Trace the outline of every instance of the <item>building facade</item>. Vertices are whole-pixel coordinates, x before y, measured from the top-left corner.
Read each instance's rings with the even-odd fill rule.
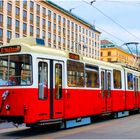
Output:
[[[77,53],[77,52],[85,56],[91,57],[96,59],[100,59],[100,33],[99,31],[95,29],[95,27],[78,17],[52,2],[48,1],[28,0],[21,0],[16,1],[16,0],[12,1],[4,0],[5,1],[0,1],[0,44],[6,44],[12,38],[17,38],[21,37],[32,36],[36,38],[43,38],[45,41],[47,47],[50,47],[58,49],[71,51]]]
[[[136,57],[136,56],[133,55],[129,53],[118,47],[118,46],[107,40],[101,40],[101,55],[100,59],[103,61],[106,61],[114,63],[119,63],[126,64],[133,67],[139,68],[139,62]]]

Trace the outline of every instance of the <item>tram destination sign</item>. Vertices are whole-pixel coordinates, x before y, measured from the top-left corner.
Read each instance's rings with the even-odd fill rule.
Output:
[[[71,53],[69,53],[69,58],[72,59],[76,60],[80,60],[80,59],[79,55]]]
[[[21,51],[21,47],[19,46],[8,46],[4,47],[1,47],[0,50],[0,54],[10,53],[14,53],[19,52]]]

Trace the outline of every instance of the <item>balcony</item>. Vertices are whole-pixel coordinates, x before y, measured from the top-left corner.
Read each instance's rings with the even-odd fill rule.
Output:
[[[0,22],[0,27],[3,27],[3,22]]]
[[[0,12],[3,12],[3,7],[0,7]]]
[[[31,6],[30,8],[30,12],[32,12],[33,14],[34,10]]]
[[[23,34],[26,35],[27,34],[27,30],[23,30]]]
[[[33,36],[33,34],[34,33],[30,32],[30,36]]]
[[[38,15],[40,15],[40,11],[38,9],[36,13]]]
[[[16,1],[16,6],[20,6],[20,1]]]
[[[16,28],[16,32],[19,32],[19,28],[17,26]]]
[[[40,25],[39,21],[38,23],[37,21],[36,26],[39,27]]]
[[[10,42],[10,38],[7,38],[7,42],[9,43]]]
[[[44,12],[42,15],[43,18],[46,18],[46,14]]]
[[[0,36],[0,41],[3,41],[3,36]]]
[[[12,16],[12,11],[7,11],[8,16]]]
[[[56,35],[56,29],[55,29],[53,31]]]
[[[30,24],[33,24],[33,20],[30,20]]]
[[[41,26],[44,28],[42,29],[46,29],[46,25]]]
[[[51,27],[48,27],[48,31],[51,32]]]
[[[20,15],[18,14],[16,14],[16,19],[20,19]]]
[[[48,38],[48,42],[51,43],[51,38]]]
[[[51,16],[49,14],[48,19],[50,22],[51,20]]]
[[[40,38],[40,35],[38,33],[36,37],[39,38]]]
[[[23,17],[23,21],[26,22],[27,22],[27,16],[26,18],[24,17]]]
[[[27,9],[27,4],[23,4],[23,8],[26,9]]]
[[[11,30],[12,29],[12,25],[7,25],[7,28]]]

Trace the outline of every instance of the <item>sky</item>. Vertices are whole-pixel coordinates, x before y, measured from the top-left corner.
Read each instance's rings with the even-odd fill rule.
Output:
[[[95,28],[101,32],[102,33],[100,39],[107,39],[113,42],[119,46],[127,47],[123,45],[124,43],[131,42],[136,42],[140,43],[140,0],[134,1],[136,0],[94,0],[93,5],[89,5],[92,0],[50,0],[53,2],[57,4],[67,10],[69,10],[72,8],[74,8],[71,12],[76,15],[93,25],[95,25]],[[132,45],[128,47],[132,48],[130,49],[136,49],[135,45]],[[138,45],[139,50],[140,52],[140,45]]]

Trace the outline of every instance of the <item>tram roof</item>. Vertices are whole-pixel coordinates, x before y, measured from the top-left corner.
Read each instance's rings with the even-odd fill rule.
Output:
[[[30,37],[23,37],[25,38],[12,39],[8,45],[5,46],[8,46],[20,45],[22,46],[21,48],[21,52],[36,53],[40,54],[44,54],[44,55],[46,54],[59,57],[68,58],[69,58],[69,54],[70,52],[54,48],[46,47],[45,44],[37,44],[37,42],[36,38]],[[81,61],[96,65],[102,66],[107,68],[113,68],[122,69],[123,67],[123,66],[116,64],[115,64],[108,62],[103,61],[91,58],[80,55],[79,55],[81,59],[80,59]],[[4,47],[4,46],[0,46],[3,47]],[[41,40],[40,41],[41,43]]]

